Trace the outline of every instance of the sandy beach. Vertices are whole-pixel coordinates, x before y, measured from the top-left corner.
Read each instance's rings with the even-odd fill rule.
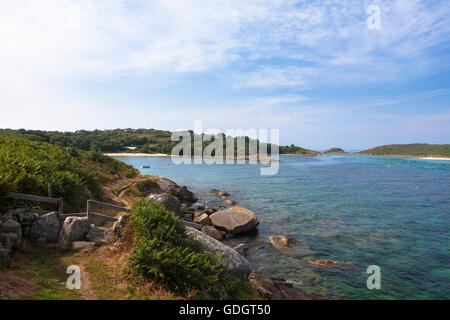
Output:
[[[170,157],[170,155],[159,153],[152,154],[144,153],[107,153],[103,154],[106,156],[117,157]]]
[[[417,159],[430,160],[439,160],[450,161],[450,158],[444,157],[421,157]]]

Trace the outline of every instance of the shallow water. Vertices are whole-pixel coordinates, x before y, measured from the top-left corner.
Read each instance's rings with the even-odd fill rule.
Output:
[[[136,167],[144,174],[154,174],[164,176],[186,186],[198,195],[204,205],[215,207],[223,204],[223,199],[217,199],[209,192],[213,188],[228,191],[238,204],[254,211],[261,223],[258,234],[229,240],[231,246],[245,241],[251,245],[248,258],[254,268],[288,279],[304,289],[325,295],[330,298],[367,299],[449,299],[450,292],[450,161],[442,161],[348,155],[335,155],[326,157],[280,156],[280,172],[274,176],[259,176],[260,165],[174,165],[169,158],[153,158],[123,157],[117,158]],[[310,255],[288,256],[272,248],[268,241],[268,235],[289,235],[305,242],[310,248]],[[378,265],[381,269],[381,290],[368,290],[366,286],[366,268],[370,265]],[[352,262],[341,266],[319,267],[309,264],[309,259],[330,259],[342,262]],[[144,165],[150,165],[151,169],[140,169]]]

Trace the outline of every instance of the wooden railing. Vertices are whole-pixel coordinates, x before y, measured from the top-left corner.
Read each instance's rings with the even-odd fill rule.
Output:
[[[79,217],[87,217],[90,225],[92,222],[92,218],[95,218],[104,220],[114,222],[118,220],[117,218],[102,214],[93,212],[92,210],[94,206],[99,207],[105,208],[127,213],[132,211],[132,210],[118,206],[94,200],[87,200],[87,212],[81,213],[70,213],[64,214],[64,203],[63,198],[55,198],[32,195],[17,193],[8,192],[4,197],[13,199],[31,201],[52,204],[58,206],[58,217],[63,220],[68,217],[74,216]],[[202,226],[199,224],[182,220],[183,224],[200,230],[202,229]]]
[[[58,206],[58,215],[62,215],[63,213],[64,207],[64,203],[63,198],[55,198],[39,196],[26,194],[9,192],[4,197],[18,200],[22,200],[38,202],[52,204]]]

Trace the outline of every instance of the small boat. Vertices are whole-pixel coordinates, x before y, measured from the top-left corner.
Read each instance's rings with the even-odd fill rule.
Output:
[[[150,165],[143,165],[145,166],[141,166],[141,168],[146,169],[150,168]]]

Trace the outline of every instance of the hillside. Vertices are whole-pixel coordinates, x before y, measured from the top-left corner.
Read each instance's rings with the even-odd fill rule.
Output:
[[[359,154],[372,155],[397,156],[418,157],[450,157],[450,144],[443,145],[429,144],[424,144],[416,143],[414,144],[405,144],[389,145],[381,146],[373,148],[359,152]]]
[[[74,132],[63,132],[53,131],[0,129],[0,134],[36,141],[45,142],[62,147],[70,147],[86,151],[98,151],[104,153],[131,152],[142,153],[157,153],[170,154],[172,149],[178,142],[170,140],[172,133],[168,131],[149,129],[129,129],[97,130],[91,131],[81,130]],[[289,146],[280,146],[280,154],[315,155],[319,153],[296,146],[293,145]],[[245,137],[245,147],[248,153],[250,138]],[[203,149],[210,143],[204,141]],[[268,152],[270,155],[271,145],[268,144]],[[126,149],[131,146],[134,149]],[[225,147],[225,139],[224,140],[224,149]]]
[[[340,148],[335,147],[333,148],[328,149],[324,151],[323,152],[323,153],[328,154],[341,153],[345,153],[345,151],[344,150]]]
[[[292,144],[289,146],[279,146],[280,154],[301,155],[312,156],[320,155],[322,153],[314,151],[302,148]]]
[[[48,191],[48,183],[52,184],[53,197],[63,197],[70,209],[84,209],[89,192],[98,198],[103,195],[103,186],[115,180],[135,177],[139,174],[137,170],[117,160],[104,156],[100,152],[78,150],[73,148],[62,148],[43,142],[31,141],[24,139],[0,135],[0,192],[8,191],[46,196]]]

